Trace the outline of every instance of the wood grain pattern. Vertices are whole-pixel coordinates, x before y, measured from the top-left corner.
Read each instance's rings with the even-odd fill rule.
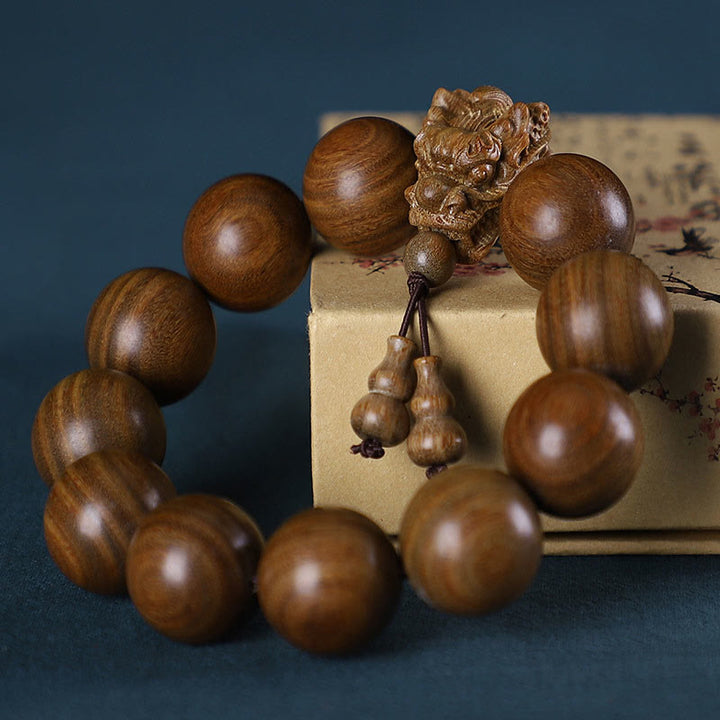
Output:
[[[460,89],[451,92],[442,87],[437,90],[414,143],[417,158],[418,182],[405,193],[410,206],[410,222],[419,228],[444,233],[455,243],[459,263],[476,264],[488,253],[498,236],[498,208],[508,187],[525,167],[548,153],[550,111],[547,104],[515,102],[501,89],[483,85],[470,92]]]
[[[129,547],[127,558],[127,580],[130,596],[140,614],[157,631],[175,640],[191,643],[204,643],[221,638],[234,628],[253,606],[252,584],[264,540],[255,522],[240,508],[228,500],[208,495],[196,494],[180,496],[164,504],[141,521]]]
[[[536,574],[542,555],[542,532],[538,513],[531,499],[515,480],[497,471],[473,466],[457,466],[440,473],[425,483],[410,501],[402,520],[400,532],[401,554],[410,583],[425,601],[438,609],[459,614],[481,614],[498,610],[516,599],[528,588]]]
[[[315,146],[306,165],[303,184],[303,197],[311,222],[329,244],[361,256],[381,255],[406,243],[415,231],[408,221],[408,205],[403,192],[417,180],[412,134],[399,124],[382,118],[364,117],[346,121],[324,135]]]
[[[540,298],[536,318],[537,339],[543,355],[551,369],[586,368],[609,376],[628,391],[638,388],[657,373],[664,363],[671,346],[674,326],[673,314],[668,294],[653,271],[638,259],[625,253],[599,250],[576,257],[563,266],[552,276]]]
[[[408,276],[413,272],[417,272],[423,275],[431,287],[437,287],[448,281],[452,276],[456,266],[456,253],[454,244],[443,234],[429,231],[423,231],[413,236],[406,246],[404,254],[404,267]]]
[[[634,212],[629,194],[620,180],[609,168],[593,158],[577,154],[561,153],[546,157],[524,170],[510,186],[502,202],[500,216],[500,241],[508,261],[523,280],[535,288],[542,289],[555,269],[571,258],[584,252],[601,248],[630,252],[634,242],[635,230]]]
[[[49,494],[44,513],[44,532],[48,550],[61,571],[74,583],[95,593],[116,594],[126,590],[125,567],[127,548],[141,518],[161,504],[175,496],[175,489],[168,477],[155,463],[138,453],[111,449],[90,454],[74,462],[53,485]]]
[[[139,452],[159,464],[163,461],[166,445],[166,431],[163,415],[150,391],[135,378],[115,370],[87,369],[68,376],[59,382],[44,398],[36,414],[32,430],[32,450],[37,470],[48,486],[62,476],[67,466],[84,456],[103,449],[116,448]]]
[[[292,190],[279,181],[263,175],[243,174],[223,179],[206,190],[193,205],[186,221],[183,238],[183,252],[186,266],[191,276],[217,304],[235,311],[256,311],[275,306],[289,296],[300,284],[308,268],[312,251],[312,240],[310,224],[303,205]]]
[[[369,392],[358,401],[351,412],[351,425],[358,436],[363,439],[376,438],[385,447],[395,446],[406,438],[410,430],[410,417],[405,404],[411,397],[416,385],[416,374],[411,362],[418,351],[414,341],[402,336],[394,335],[388,338],[386,355],[381,362],[371,373],[368,380]]]
[[[423,467],[438,466],[456,462],[464,455],[467,444],[466,435],[462,427],[450,414],[454,406],[454,399],[441,377],[441,359],[436,356],[425,356],[415,359],[414,364],[418,379],[416,390],[410,402],[410,408],[415,421],[407,439],[407,449],[410,459],[416,464]]]
[[[388,622],[397,604],[401,586],[400,564],[394,549],[385,535],[372,521],[355,511],[338,508],[316,508],[301,513],[287,520],[269,540],[258,569],[258,600],[267,619],[277,632],[295,646],[314,653],[329,654],[350,653],[368,643]]]
[[[506,421],[503,437],[503,448],[508,471],[522,483],[545,512],[564,517],[581,517],[603,511],[620,499],[630,485],[641,463],[644,449],[644,436],[640,417],[632,401],[619,386],[604,376],[584,370],[566,370],[552,373],[538,380],[525,390],[514,404]]]
[[[86,323],[85,343],[90,367],[115,369],[133,375],[151,390],[160,404],[169,404],[186,396],[198,386],[211,367],[216,348],[216,327],[212,311],[202,291],[189,279],[173,271],[160,268],[141,268],[121,275],[106,286],[93,304]]]

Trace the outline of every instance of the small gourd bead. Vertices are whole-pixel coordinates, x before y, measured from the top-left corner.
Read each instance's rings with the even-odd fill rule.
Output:
[[[384,447],[391,447],[400,443],[406,438],[410,430],[410,416],[405,404],[413,394],[416,383],[416,375],[412,365],[413,358],[416,354],[416,347],[414,342],[402,336],[394,335],[388,338],[386,355],[382,361],[370,374],[368,384],[370,391],[357,402],[351,413],[351,424],[357,435],[363,439],[377,438]]]
[[[356,434],[363,439],[375,438],[385,447],[391,447],[397,445],[407,437],[410,430],[410,415],[404,402],[386,395],[375,393],[368,393],[359,400],[354,407],[351,416],[351,425]]]
[[[455,400],[440,376],[441,359],[435,355],[417,358],[414,363],[418,378],[417,389],[410,403],[410,407],[416,421],[408,436],[407,447],[409,457],[416,464],[423,467],[438,466],[458,461],[464,455],[467,443],[465,432],[461,426],[450,414]]]
[[[412,397],[416,384],[416,375],[412,366],[413,360],[416,354],[416,344],[410,339],[394,334],[387,339],[387,354],[382,361],[371,373],[368,380],[368,387],[371,392],[383,394],[405,402]]]
[[[456,264],[456,253],[454,244],[443,234],[430,231],[421,231],[410,240],[406,247],[404,257],[404,266],[408,275],[414,272],[421,273],[432,288],[442,285],[452,277]]]

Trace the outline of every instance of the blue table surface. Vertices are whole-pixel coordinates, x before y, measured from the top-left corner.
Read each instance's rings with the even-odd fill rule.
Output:
[[[339,660],[308,656],[284,643],[257,614],[239,635],[215,646],[185,647],[159,636],[143,623],[126,598],[98,598],[73,586],[56,569],[45,550],[41,519],[47,491],[33,466],[29,436],[34,412],[45,393],[62,377],[87,365],[82,345],[85,316],[96,294],[113,277],[136,266],[159,265],[183,271],[180,241],[185,215],[197,195],[213,181],[235,172],[260,172],[279,177],[299,192],[304,164],[316,138],[318,115],[329,110],[378,111],[425,110],[436,87],[500,86],[519,99],[547,101],[555,111],[720,113],[718,11],[708,2],[539,2],[429,4],[367,0],[361,3],[25,2],[4,9],[0,31],[0,301],[0,390],[3,440],[0,453],[0,718],[364,717],[601,718],[711,718],[720,713],[720,619],[720,557],[649,557],[547,558],[531,591],[505,611],[478,620],[446,616],[425,607],[406,586],[398,614],[384,633],[363,654]],[[218,310],[219,342],[216,363],[202,387],[190,398],[166,409],[169,442],[165,468],[180,489],[221,493],[245,505],[268,535],[286,517],[311,503],[306,280],[288,302],[270,311],[245,316]]]

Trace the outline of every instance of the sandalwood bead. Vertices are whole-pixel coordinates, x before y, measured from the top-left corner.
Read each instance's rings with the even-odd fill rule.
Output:
[[[409,208],[403,192],[417,180],[413,146],[414,136],[398,123],[377,117],[364,117],[350,120],[329,131],[316,144],[305,167],[303,186],[303,197],[311,222],[329,244],[359,255],[379,255],[399,247],[408,241],[414,231],[408,220]]]
[[[395,550],[380,528],[364,516],[352,510],[337,508],[316,508],[295,515],[283,524],[270,539],[262,556],[258,570],[258,597],[261,608],[270,624],[288,641],[303,650],[323,654],[337,654],[355,651],[371,640],[388,622],[398,602],[401,585],[401,569]]]
[[[414,236],[407,244],[404,255],[404,265],[407,275],[417,272],[423,275],[431,287],[436,287],[442,285],[452,277],[456,264],[456,252],[454,244],[443,234],[430,231],[423,231]]]
[[[44,529],[48,550],[61,571],[74,583],[93,592],[107,594],[123,593],[126,589],[125,568],[127,548],[141,518],[146,514],[175,495],[175,489],[168,477],[154,462],[137,453],[111,449],[90,454],[74,462],[52,486],[45,508]]]
[[[292,190],[279,181],[263,175],[244,174],[227,177],[208,188],[195,203],[186,220],[183,238],[183,253],[186,266],[191,276],[217,304],[235,311],[256,311],[272,307],[284,300],[298,287],[308,268],[312,250],[311,228],[303,205]]]
[[[601,375],[583,370],[566,370],[552,373],[539,379],[523,392],[513,406],[506,420],[503,438],[503,448],[508,471],[524,485],[544,512],[563,517],[581,517],[603,511],[621,498],[630,485],[642,461],[644,445],[644,435],[639,415],[631,399],[616,383]]]
[[[166,445],[166,430],[162,413],[150,391],[136,379],[120,371],[101,369],[87,369],[68,376],[59,382],[44,398],[36,414],[32,430],[32,450],[38,472],[49,486],[62,475],[67,466],[84,456],[103,449],[114,448],[139,452],[159,464],[163,461]]]
[[[416,374],[411,364],[417,352],[416,344],[404,336],[394,335],[388,338],[386,355],[379,365],[371,372],[368,381],[369,392],[358,401],[351,412],[351,425],[358,436],[364,439],[375,438],[385,447],[391,447],[403,441],[410,431],[410,417],[405,404],[411,397],[416,385]]]
[[[105,287],[93,305],[86,323],[85,343],[90,367],[116,369],[133,375],[151,390],[160,404],[172,403],[186,396],[198,386],[211,367],[216,348],[216,326],[210,305],[199,287],[186,277],[170,270],[158,268],[141,268],[121,275]]]
[[[409,581],[423,600],[440,610],[461,614],[482,614],[498,610],[516,599],[528,588],[535,576],[541,560],[543,535],[537,510],[527,494],[514,479],[498,471],[472,466],[456,466],[434,476],[421,487],[411,500],[403,516],[400,531],[401,554]]]
[[[410,402],[410,408],[415,420],[407,439],[407,449],[410,459],[416,464],[423,467],[439,466],[458,461],[465,453],[467,443],[465,432],[461,426],[450,414],[454,406],[454,398],[440,376],[441,360],[438,356],[425,356],[415,359],[414,364],[418,379],[416,390]]]
[[[227,634],[251,608],[253,603],[252,584],[264,540],[255,522],[240,508],[228,500],[210,495],[196,494],[177,497],[143,518],[131,542],[127,557],[127,581],[129,594],[141,616],[157,631],[175,640],[191,643],[203,643],[218,639]]]
[[[406,439],[410,430],[410,418],[405,404],[401,401],[388,396],[374,393],[367,393],[354,406],[351,415],[351,425],[356,434],[363,439],[377,439],[383,447],[393,447]]]
[[[586,368],[609,376],[628,391],[638,388],[657,373],[664,363],[672,342],[674,322],[668,294],[653,271],[640,260],[626,253],[598,250],[573,258],[554,273],[539,300],[536,318],[537,339],[542,353],[551,369]]]
[[[609,168],[593,158],[577,154],[566,153],[550,155],[529,166],[511,184],[503,199],[500,216],[500,241],[508,261],[524,281],[538,289],[542,289],[555,269],[574,256],[597,248],[614,249],[629,252],[634,242],[635,226],[633,206],[625,186]]]

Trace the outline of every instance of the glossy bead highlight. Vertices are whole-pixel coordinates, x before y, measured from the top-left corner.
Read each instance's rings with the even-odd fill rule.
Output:
[[[90,454],[74,462],[52,486],[45,508],[44,529],[48,550],[61,571],[74,583],[90,591],[105,594],[117,594],[126,590],[125,567],[127,548],[140,520],[159,505],[175,496],[175,489],[166,474],[155,463],[138,453],[111,449]]]
[[[376,117],[364,117],[349,120],[332,129],[317,142],[306,164],[303,183],[303,197],[311,222],[327,242],[336,247],[361,256],[381,255],[404,245],[416,231],[408,222],[409,207],[404,194],[405,189],[417,181],[412,133],[394,121]]]
[[[262,175],[242,174],[226,178],[212,185],[195,202],[186,220],[183,238],[183,253],[186,266],[191,276],[217,304],[234,311],[257,311],[275,306],[292,294],[304,278],[311,258],[312,242],[310,223],[302,203],[292,190],[276,179]]]
[[[542,557],[542,531],[538,514],[532,500],[514,479],[498,471],[471,466],[455,466],[434,476],[421,487],[411,500],[403,516],[400,531],[401,554],[410,583],[424,600],[437,609],[459,614],[474,615],[495,611],[514,601],[528,588],[535,576]]]
[[[567,262],[554,273],[540,297],[536,318],[537,339],[543,356],[552,369],[584,368],[607,375],[628,391],[636,389],[656,374],[665,362],[672,343],[674,320],[668,294],[653,271],[639,259],[626,253],[598,250],[581,255]]]
[[[503,437],[503,448],[508,471],[524,485],[544,512],[564,517],[582,517],[603,511],[619,500],[629,487],[639,468],[643,457],[644,435],[639,415],[633,402],[619,386],[604,376],[584,370],[566,370],[552,373],[541,378],[527,388],[514,404],[506,420]]]
[[[38,472],[49,486],[62,475],[67,466],[84,456],[102,449],[115,448],[139,452],[159,464],[163,461],[166,445],[166,431],[163,415],[150,391],[135,378],[115,370],[87,369],[66,377],[47,393],[37,412],[32,429],[32,450]]]
[[[160,404],[172,403],[186,396],[198,386],[211,367],[216,348],[216,328],[212,311],[206,298],[198,286],[187,278],[173,271],[160,268],[141,268],[121,275],[106,286],[93,304],[86,323],[85,342],[90,367],[114,369],[133,375],[151,390]]]
[[[542,289],[555,269],[576,255],[598,248],[613,249],[629,252],[633,246],[635,234],[634,211],[628,191],[617,176],[607,166],[592,158],[574,153],[561,153],[548,156],[527,167],[512,183],[503,198],[500,215],[500,242],[508,261],[524,281],[538,289]]]
[[[283,524],[269,540],[258,569],[258,599],[266,618],[279,634],[295,646],[310,652],[322,654],[343,654],[358,650],[378,634],[391,618],[398,601],[401,585],[400,564],[394,549],[380,528],[366,517],[352,510],[337,508],[316,508],[295,515]]]
[[[197,494],[181,496],[161,506],[142,520],[130,544],[127,559],[127,583],[130,596],[142,617],[159,632],[175,640],[196,644],[217,640],[230,632],[253,606],[252,584],[263,543],[262,534],[250,516],[229,500],[209,495]]]

